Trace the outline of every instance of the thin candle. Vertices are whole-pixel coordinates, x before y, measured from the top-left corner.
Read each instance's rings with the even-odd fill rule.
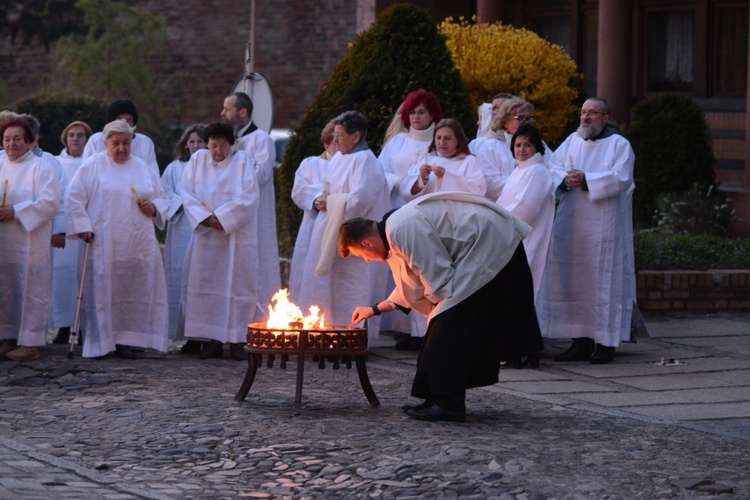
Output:
[[[140,206],[143,202],[142,198],[139,197],[135,188],[133,187],[130,188],[130,189],[133,194],[137,199],[136,200],[138,205]]]
[[[1,204],[0,208],[4,208],[6,206],[7,196],[9,181],[7,178],[4,183],[3,188],[2,204]]]

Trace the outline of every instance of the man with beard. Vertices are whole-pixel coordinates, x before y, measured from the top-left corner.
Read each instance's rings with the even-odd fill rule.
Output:
[[[593,96],[583,104],[580,114],[580,125],[576,133],[570,135],[551,157],[549,167],[554,179],[559,201],[549,248],[546,272],[542,283],[539,318],[542,334],[550,338],[572,338],[573,342],[567,351],[554,357],[555,361],[589,361],[593,364],[610,363],[621,340],[629,340],[631,318],[635,295],[632,217],[633,172],[635,156],[629,142],[609,124],[610,108],[607,101]]]

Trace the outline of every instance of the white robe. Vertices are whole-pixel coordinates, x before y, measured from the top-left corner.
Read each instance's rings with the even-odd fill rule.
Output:
[[[160,170],[156,159],[154,143],[149,137],[139,133],[135,133],[131,146],[131,155],[142,160],[158,174]],[[103,139],[103,135],[100,131],[92,135],[87,142],[82,155],[82,160],[84,161],[96,153],[105,152],[106,148]]]
[[[519,161],[516,167],[510,175],[497,203],[502,207],[531,226],[532,230],[523,241],[524,248],[532,274],[534,287],[535,307],[540,308],[540,289],[546,263],[548,246],[551,235],[555,209],[554,188],[552,178],[540,154],[538,152],[526,161]]]
[[[51,274],[51,250],[50,241],[52,222],[59,205],[61,188],[55,171],[48,162],[28,152],[14,162],[6,157],[0,159],[0,189],[6,190],[6,207],[12,206],[15,212],[14,221],[0,223],[0,313],[0,339],[17,339],[20,346],[45,346],[46,323],[49,309]]]
[[[302,282],[302,271],[305,265],[315,222],[319,212],[313,206],[315,199],[323,194],[326,168],[329,162],[319,156],[307,157],[302,161],[295,174],[295,179],[291,194],[292,200],[304,213],[297,235],[291,264],[289,280],[289,291],[290,297],[298,297]]]
[[[401,184],[412,166],[416,164],[422,164],[428,159],[428,151],[432,138],[425,140],[417,140],[408,133],[401,133],[393,137],[384,147],[378,159],[383,167],[390,191],[391,209],[402,207],[406,202],[400,193]]]
[[[50,313],[47,326],[53,328],[73,327],[80,281],[79,254],[80,240],[67,240],[64,248],[52,248],[52,264],[53,268]],[[61,167],[61,175],[60,180],[62,189],[61,198],[61,207],[64,207],[63,196],[68,184],[82,163],[82,157],[72,157],[64,150],[56,159]],[[64,211],[58,210],[58,214],[53,223],[52,234],[66,233],[66,223]]]
[[[94,239],[90,246],[84,286],[83,323],[84,338],[83,357],[98,357],[114,351],[117,344],[155,349],[161,352],[167,352],[168,307],[163,261],[153,225],[163,228],[170,203],[156,171],[138,158],[132,157],[124,163],[117,163],[105,153],[98,153],[83,162],[68,186],[65,198],[67,214],[67,238],[76,240],[82,232],[94,232]],[[137,202],[138,198],[152,202],[158,213],[154,219],[142,213]],[[81,243],[81,252],[85,251],[86,243]]]
[[[185,254],[192,235],[192,229],[184,213],[180,187],[182,178],[187,162],[176,160],[167,166],[161,178],[161,183],[170,200],[169,210],[167,214],[168,224],[164,255],[169,311],[169,320],[168,335],[170,339],[182,338],[182,332],[177,332],[178,324],[184,324],[178,320],[180,308],[182,282]]]
[[[419,170],[423,163],[419,163],[412,166],[401,184],[401,195],[404,200],[411,201],[418,197],[433,193],[451,191],[460,191],[481,196],[485,196],[486,186],[485,177],[474,155],[466,155],[463,159],[447,158],[430,155],[428,161],[430,166],[441,166],[446,169],[441,180],[432,172],[430,173],[426,184],[422,184]],[[416,195],[411,192],[413,185],[419,181],[421,189]]]
[[[328,211],[320,211],[316,217],[310,240],[310,246],[302,271],[302,281],[299,296],[291,298],[306,315],[310,306],[317,305],[326,316],[326,322],[349,325],[354,308],[363,304],[373,304],[385,297],[385,281],[387,269],[384,263],[367,264],[363,259],[343,258],[336,252],[331,269],[324,276],[316,276],[315,271],[321,256],[321,244],[328,221]],[[389,191],[382,167],[372,152],[368,149],[348,154],[336,153],[327,166],[325,177],[329,186],[329,194],[348,193],[344,216],[345,220],[356,217],[363,217],[379,221],[389,208]],[[373,317],[368,322],[368,334],[375,339],[379,331],[379,317]]]
[[[541,292],[546,295],[541,302],[540,325],[543,336],[558,338],[588,337],[603,345],[615,347],[623,340],[629,340],[632,309],[635,297],[635,280],[633,250],[632,205],[634,154],[629,142],[619,134],[592,141],[585,141],[574,133],[566,139],[550,159],[550,169],[556,186],[561,186],[572,159],[574,167],[585,172],[588,191],[577,188],[564,192],[559,202],[548,253],[548,260]]]
[[[515,161],[506,143],[496,138],[488,138],[483,144],[477,154],[477,162],[484,173],[487,187],[485,197],[493,201],[497,200],[502,192],[502,190],[515,166]]]
[[[257,225],[259,192],[253,161],[241,151],[236,151],[220,163],[214,163],[208,150],[199,150],[192,155],[183,174],[181,188],[184,210],[193,233],[185,258],[185,270],[183,280],[183,292],[184,336],[190,338],[208,338],[222,342],[245,343],[248,324],[255,320],[259,308],[264,307],[258,303],[257,290],[259,275],[259,253],[257,237]],[[219,220],[225,230],[223,232],[200,224],[213,213]]]
[[[445,192],[421,197],[396,211],[387,219],[385,230],[390,249],[387,261],[397,286],[388,298],[396,304],[416,310],[430,319],[465,300],[495,277],[511,259],[520,241],[530,230],[529,226],[486,198],[460,192]]]
[[[260,195],[258,210],[257,236],[259,244],[259,273],[257,289],[259,302],[264,306],[263,310],[267,310],[273,296],[281,287],[276,218],[276,204],[274,186],[274,169],[276,158],[276,149],[273,141],[265,131],[258,129],[249,134],[238,137],[239,145],[254,163]],[[262,310],[255,321],[265,321],[266,315]]]

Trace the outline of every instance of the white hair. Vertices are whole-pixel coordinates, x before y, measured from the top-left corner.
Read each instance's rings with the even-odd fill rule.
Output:
[[[135,130],[135,127],[130,127],[126,121],[122,120],[114,120],[105,126],[102,133],[105,143],[112,135],[120,133],[130,134],[132,136]]]

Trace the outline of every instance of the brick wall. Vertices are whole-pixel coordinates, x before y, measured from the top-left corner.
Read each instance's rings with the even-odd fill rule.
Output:
[[[641,312],[646,315],[684,314],[730,312],[750,312],[750,270],[711,270],[706,272],[694,271],[640,271],[637,275],[637,301]]]

